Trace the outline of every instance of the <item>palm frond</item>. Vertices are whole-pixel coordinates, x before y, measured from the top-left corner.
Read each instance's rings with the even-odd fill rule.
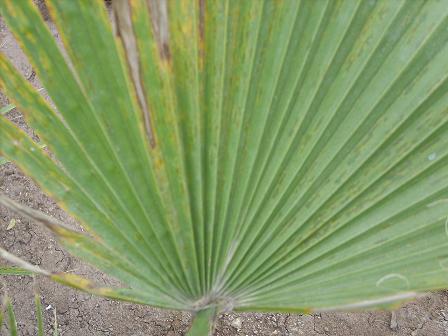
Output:
[[[88,231],[84,234],[55,224],[52,220],[1,198],[1,202],[49,227],[71,252],[122,281],[128,288],[103,290],[70,275],[44,274],[92,293],[173,309],[200,311],[198,321],[213,320],[214,312],[229,309],[259,311],[304,311],[344,309],[383,308],[417,296],[424,291],[448,287],[448,223],[448,7],[444,1],[314,1],[308,0],[220,1],[210,0],[166,1],[142,0],[114,2],[110,20],[102,1],[47,1],[63,45],[59,47],[32,1],[2,1],[1,13],[32,64],[55,107],[44,100],[19,73],[5,56],[0,56],[1,87],[56,158],[51,157],[6,118],[0,118],[0,154],[16,163]]]

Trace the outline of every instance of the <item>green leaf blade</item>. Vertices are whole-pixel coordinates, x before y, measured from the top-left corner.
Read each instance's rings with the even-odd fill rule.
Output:
[[[55,280],[97,295],[175,309],[195,311],[227,307],[240,310],[314,311],[382,308],[417,297],[425,290],[447,288],[448,115],[448,7],[441,1],[212,1],[115,1],[110,20],[101,1],[91,3],[49,0],[49,6],[63,45],[62,52],[31,1],[1,3],[2,13],[23,48],[56,107],[49,106],[3,55],[0,59],[1,85],[54,156],[50,156],[6,118],[0,118],[0,148],[2,156],[13,161],[89,231],[87,235],[59,226],[50,219],[0,197],[3,203],[50,228],[69,251],[123,282],[128,288],[112,290],[93,287],[79,278],[43,272]],[[206,318],[198,318],[197,333],[207,332]],[[3,251],[8,260],[19,260]]]

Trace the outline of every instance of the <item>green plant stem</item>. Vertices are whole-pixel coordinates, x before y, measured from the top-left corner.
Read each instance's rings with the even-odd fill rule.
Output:
[[[43,311],[42,307],[41,300],[40,296],[37,294],[35,294],[35,303],[36,315],[38,330],[38,336],[42,336],[44,335],[43,320]]]
[[[217,315],[217,311],[216,307],[213,307],[197,312],[193,319],[192,325],[190,329],[187,334],[187,336],[201,336],[212,335],[214,330]]]
[[[14,312],[13,307],[10,300],[8,298],[7,305],[8,319],[9,323],[8,323],[11,336],[17,336],[17,325],[16,318]]]

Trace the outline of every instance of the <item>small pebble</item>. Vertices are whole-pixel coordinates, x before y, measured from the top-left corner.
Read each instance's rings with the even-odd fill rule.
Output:
[[[231,323],[231,326],[237,329],[240,329],[242,326],[242,322],[240,318],[238,318],[234,319]]]

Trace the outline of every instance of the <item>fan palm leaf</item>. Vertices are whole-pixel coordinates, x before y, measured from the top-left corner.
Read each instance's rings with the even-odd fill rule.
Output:
[[[1,86],[54,156],[50,156],[38,144],[4,117],[0,119],[0,154],[18,165],[87,230],[80,233],[2,196],[0,202],[51,229],[69,251],[123,282],[123,289],[99,288],[87,280],[71,274],[56,274],[35,268],[31,270],[94,294],[166,308],[200,312],[192,333],[204,333],[216,313],[223,310],[276,311],[302,311],[385,307],[414,297],[420,292],[448,287],[448,7],[444,1],[313,1],[309,0],[259,1],[158,1],[152,0],[114,1],[110,19],[102,1],[47,1],[62,44],[58,44],[31,1],[2,1],[1,12],[52,99],[50,103],[29,85],[3,54],[0,58]],[[2,249],[4,258],[18,260]],[[20,261],[19,266],[34,267]]]

